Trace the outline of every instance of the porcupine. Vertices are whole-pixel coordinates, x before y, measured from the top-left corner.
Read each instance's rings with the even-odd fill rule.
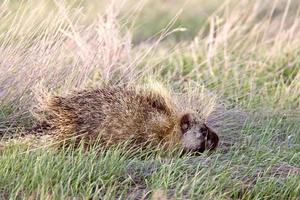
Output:
[[[106,85],[96,89],[88,89],[71,93],[65,96],[52,96],[43,102],[44,105],[42,110],[40,110],[43,115],[43,120],[33,129],[49,129],[49,132],[59,140],[67,140],[71,138],[76,138],[76,141],[83,141],[88,144],[92,144],[100,137],[100,141],[106,146],[110,146],[125,141],[130,140],[135,146],[148,144],[155,145],[161,145],[169,149],[177,145],[186,151],[201,152],[214,149],[218,146],[219,139],[218,135],[209,127],[202,118],[197,115],[197,112],[183,111],[176,105],[171,96],[159,90],[154,90],[129,86],[110,86]]]

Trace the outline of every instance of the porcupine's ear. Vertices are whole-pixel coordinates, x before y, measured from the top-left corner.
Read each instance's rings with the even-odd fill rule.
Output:
[[[206,149],[210,150],[214,150],[218,145],[219,141],[219,138],[217,134],[209,127],[205,124],[204,125],[204,126],[207,130],[207,136]]]
[[[193,114],[189,113],[186,114],[185,114],[181,117],[180,124],[181,129],[182,133],[184,133],[191,128],[192,124],[192,122],[193,122],[195,118]]]

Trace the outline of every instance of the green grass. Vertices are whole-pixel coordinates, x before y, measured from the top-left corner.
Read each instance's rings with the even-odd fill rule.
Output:
[[[122,147],[112,149],[106,152],[101,151],[97,153],[93,149],[85,152],[81,149],[69,149],[58,151],[41,149],[33,151],[24,151],[25,149],[19,146],[13,146],[4,150],[0,158],[1,167],[0,172],[1,176],[0,187],[4,198],[37,198],[62,199],[73,197],[78,197],[83,199],[94,198],[108,199],[129,197],[151,196],[151,191],[162,190],[169,196],[186,199],[197,199],[201,198],[218,199],[236,198],[249,199],[298,199],[300,192],[299,182],[300,176],[290,171],[291,166],[299,166],[300,161],[299,148],[299,132],[299,127],[288,126],[283,119],[269,119],[264,121],[265,125],[257,129],[246,127],[241,131],[245,139],[241,144],[235,144],[229,149],[222,148],[210,155],[206,154],[199,156],[174,156],[162,155],[158,152],[146,155],[142,152],[132,155],[125,153]],[[277,139],[282,129],[289,129],[290,136]]]
[[[183,0],[171,1],[145,1],[143,6],[132,0],[124,4],[116,18],[113,11],[109,9],[104,17],[98,16],[105,11],[102,3],[94,4],[87,1],[72,3],[66,0],[66,5],[48,0],[40,3],[11,1],[4,2],[0,7],[0,134],[0,199],[125,199],[151,199],[152,195],[164,198],[177,199],[300,199],[300,62],[299,58],[300,40],[299,14],[298,9],[300,5],[297,1],[279,1],[274,7],[264,1],[224,1],[192,0],[187,3]],[[6,139],[19,134],[31,125],[34,119],[29,110],[38,103],[40,92],[51,90],[63,94],[73,89],[100,85],[104,82],[118,83],[123,81],[138,84],[145,82],[149,77],[162,82],[169,86],[175,93],[186,93],[189,97],[196,95],[200,104],[207,98],[217,98],[217,103],[224,109],[223,114],[211,122],[220,135],[221,143],[217,151],[196,156],[187,155],[181,156],[175,151],[169,154],[161,151],[147,149],[131,154],[122,146],[110,148],[107,152],[94,149],[68,148],[57,150],[50,148],[28,148],[22,138],[11,141]],[[39,90],[42,84],[46,90]]]

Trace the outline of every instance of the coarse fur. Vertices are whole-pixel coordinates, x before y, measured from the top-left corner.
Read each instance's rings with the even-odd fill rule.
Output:
[[[106,146],[110,146],[116,144],[126,141],[131,141],[135,146],[149,144],[158,146],[161,145],[168,149],[181,145],[185,151],[198,151],[202,152],[206,149],[212,150],[216,148],[219,140],[217,135],[211,128],[207,127],[204,121],[194,113],[181,111],[173,101],[171,96],[161,90],[150,89],[128,86],[106,86],[100,88],[80,91],[64,96],[51,96],[43,102],[44,105],[37,115],[43,127],[47,126],[53,136],[60,140],[67,140],[72,138],[79,142],[83,140],[86,144],[92,144],[100,139],[101,143]]]

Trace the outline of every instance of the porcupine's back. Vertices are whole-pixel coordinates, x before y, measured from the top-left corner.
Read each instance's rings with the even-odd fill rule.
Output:
[[[172,102],[170,98],[162,94],[158,91],[147,90],[130,87],[118,87],[106,86],[102,88],[93,90],[86,90],[74,93],[64,97],[55,96],[50,99],[47,106],[47,123],[53,127],[53,134],[60,139],[77,138],[78,141],[84,138],[90,143],[96,140],[100,134],[101,141],[108,145],[114,144],[131,139],[136,143],[151,142],[158,143],[162,141],[171,143],[171,140],[177,140],[178,115],[176,107]]]

